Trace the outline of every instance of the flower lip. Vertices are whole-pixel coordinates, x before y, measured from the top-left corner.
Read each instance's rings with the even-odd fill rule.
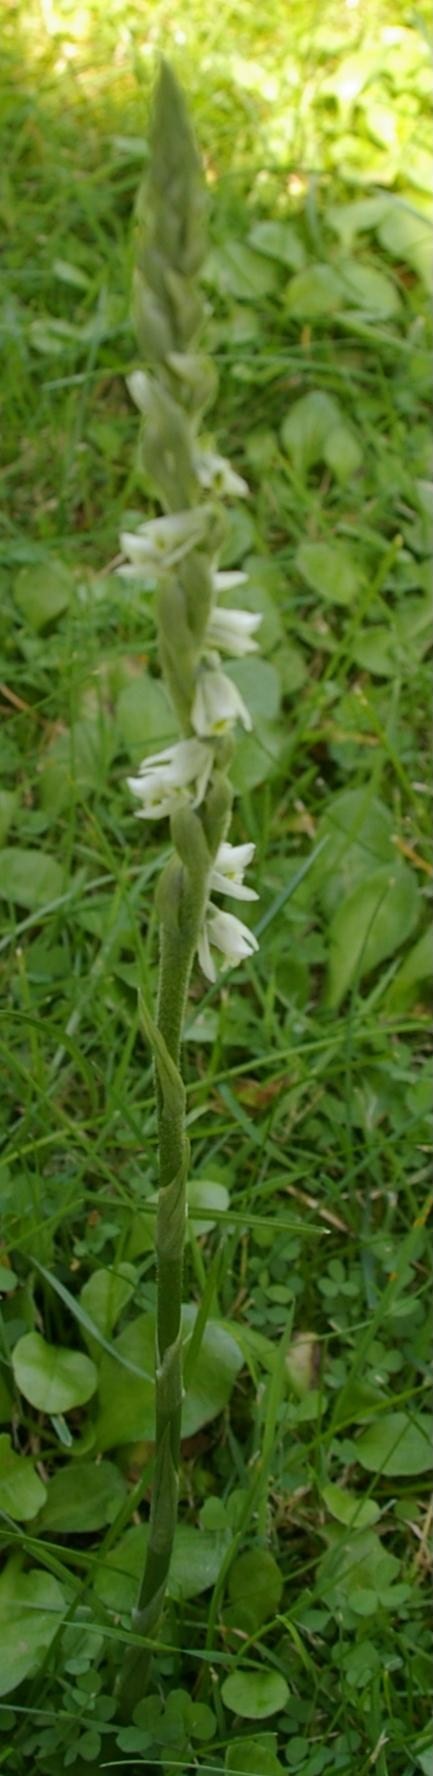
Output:
[[[236,685],[222,671],[203,667],[199,671],[191,716],[192,725],[200,737],[216,737],[229,731],[236,721],[240,720],[246,729],[250,730],[252,726],[252,718]]]
[[[259,899],[257,892],[244,884],[243,879],[244,871],[249,865],[254,854],[255,847],[252,843],[236,846],[232,845],[228,842],[223,842],[218,849],[210,878],[210,887],[212,891],[224,894],[234,899],[250,901]]]
[[[248,497],[250,492],[247,482],[232,467],[228,459],[209,451],[202,451],[197,454],[195,461],[196,473],[201,484],[206,491],[211,491],[215,494],[225,495],[235,497]]]
[[[210,640],[216,647],[235,656],[240,656],[257,651],[258,645],[254,638],[255,633],[262,621],[262,613],[255,613],[240,609],[215,606],[211,614],[207,633]]]
[[[142,804],[137,813],[139,818],[161,818],[170,813],[181,803],[188,802],[195,808],[203,800],[213,765],[213,750],[211,746],[195,739],[179,742],[144,760],[139,768],[139,775],[127,779],[129,788]]]
[[[212,508],[205,505],[197,509],[181,511],[175,514],[153,519],[139,525],[136,532],[126,531],[122,532],[120,538],[121,548],[136,572],[144,569],[165,569],[176,563],[196,547],[204,535]]]
[[[224,958],[223,967],[235,966],[258,950],[258,943],[253,932],[234,915],[222,912],[210,902],[207,911],[199,942],[199,959],[204,972],[213,982],[216,978],[216,971],[211,952],[211,946],[218,948]]]

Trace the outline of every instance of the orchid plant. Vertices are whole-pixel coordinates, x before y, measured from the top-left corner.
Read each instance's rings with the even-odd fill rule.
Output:
[[[154,103],[150,162],[138,209],[138,253],[134,288],[135,322],[140,350],[149,370],[136,369],[128,380],[129,391],[142,417],[141,460],[163,514],[121,534],[122,578],[133,589],[156,590],[155,610],[161,670],[179,726],[179,741],[145,758],[128,782],[141,821],[170,820],[172,852],[159,881],[157,900],[160,929],[159,991],[156,1020],[143,1007],[143,1021],[155,1058],[159,1148],[159,1185],[157,1214],[156,1451],[146,1564],[134,1621],[135,1643],[128,1653],[121,1683],[121,1702],[127,1717],[144,1691],[148,1661],[144,1641],[155,1632],[162,1609],[176,1526],[182,1398],[181,1299],[189,1149],[185,1129],[185,1092],[180,1062],[186,999],[195,959],[210,982],[217,979],[217,959],[224,970],[257,951],[257,940],[248,925],[218,904],[218,896],[245,903],[258,897],[244,879],[255,852],[252,843],[232,844],[229,838],[233,793],[229,774],[238,723],[250,730],[251,715],[222,661],[256,651],[259,615],[226,604],[247,576],[219,570],[218,561],[225,530],[224,502],[248,495],[246,481],[201,437],[203,414],[216,395],[215,366],[199,347],[205,309],[197,280],[206,250],[205,194],[200,165],[180,89],[168,65],[162,64]]]

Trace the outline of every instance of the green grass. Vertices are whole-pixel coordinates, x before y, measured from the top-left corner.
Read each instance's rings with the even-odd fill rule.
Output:
[[[424,1433],[428,1371],[429,963],[425,936],[432,871],[425,725],[431,540],[429,530],[428,89],[424,13],[388,7],[271,6],[263,23],[249,4],[170,8],[62,5],[7,8],[2,94],[3,366],[0,847],[3,1108],[0,1411],[0,1663],[12,1660],[0,1710],[0,1762],[10,1773],[154,1769],[356,1776],[433,1776],[425,1705],[430,1656],[426,1593],[429,1517]],[[156,1136],[150,1057],[138,1022],[137,987],[151,998],[156,973],[154,887],[161,860],[160,833],[137,830],[124,779],[149,744],[170,739],[170,714],[157,686],[150,616],[128,599],[114,571],[123,516],[150,509],[136,459],[136,422],[123,380],[137,360],[129,316],[134,204],[141,175],[155,52],[170,52],[187,93],[209,181],[208,339],[221,371],[214,436],[252,486],[248,508],[233,512],[224,565],[248,564],[247,601],[262,610],[265,662],[245,684],[256,732],[238,745],[237,836],[256,842],[259,955],[215,989],[193,984],[187,1058],[194,1195],[184,1299],[202,1304],[189,1354],[189,1433],[183,1444],[180,1539],[150,1694],[129,1735],[114,1722],[113,1682],[129,1628],[152,1474],[151,1391],[137,1377],[150,1341],[134,1322],[154,1309],[153,1205]],[[96,1363],[101,1393],[63,1410],[35,1405],[15,1347],[33,1332]],[[316,390],[337,405],[321,418],[296,404]],[[295,1379],[294,1339],[308,1334],[304,1386]],[[35,1635],[34,1653],[19,1684],[18,1645]],[[229,1336],[229,1375],[222,1379],[219,1320]],[[265,224],[291,224],[271,245]],[[264,1673],[273,1711],[259,1712]],[[23,1609],[10,1619],[9,1584]]]

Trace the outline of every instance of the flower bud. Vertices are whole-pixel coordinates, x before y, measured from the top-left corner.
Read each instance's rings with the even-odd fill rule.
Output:
[[[301,1398],[316,1385],[320,1374],[320,1346],[314,1334],[310,1333],[300,1333],[294,1340],[287,1353],[286,1362],[287,1371],[291,1385],[296,1395]]]

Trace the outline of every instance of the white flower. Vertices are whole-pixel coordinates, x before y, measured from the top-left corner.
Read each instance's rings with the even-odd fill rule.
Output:
[[[252,727],[251,716],[236,685],[221,671],[204,667],[199,672],[196,691],[191,716],[192,725],[199,736],[219,736],[227,732],[238,719],[249,731]]]
[[[218,849],[210,878],[210,889],[240,900],[255,900],[259,898],[256,892],[243,884],[243,875],[251,862],[254,854],[255,846],[252,842],[233,847],[229,842],[223,842]]]
[[[234,590],[248,581],[248,574],[240,570],[230,570],[228,571],[215,571],[212,575],[213,586],[216,593]]]
[[[254,639],[255,632],[261,624],[262,618],[261,614],[253,613],[240,609],[234,609],[216,606],[212,612],[209,621],[207,632],[207,637],[216,648],[238,657],[257,651],[258,644]]]
[[[137,814],[139,818],[148,819],[162,818],[172,813],[180,804],[189,802],[194,808],[202,801],[213,765],[213,751],[211,747],[193,739],[180,742],[144,760],[140,767],[138,777],[126,780],[132,792],[143,803]]]
[[[167,569],[184,557],[201,541],[209,522],[209,507],[202,507],[151,520],[139,526],[137,532],[122,532],[120,539],[122,549],[132,566],[118,570],[124,577],[136,576],[144,570],[154,572]]]
[[[235,966],[258,950],[258,943],[253,933],[234,915],[219,911],[210,902],[199,941],[198,950],[199,960],[204,973],[213,983],[216,979],[216,970],[211,951],[211,946],[217,947],[223,954],[225,967]]]
[[[201,487],[215,495],[225,495],[237,497],[248,497],[249,493],[248,483],[234,471],[229,461],[225,458],[208,451],[198,453],[195,459],[195,468]]]

